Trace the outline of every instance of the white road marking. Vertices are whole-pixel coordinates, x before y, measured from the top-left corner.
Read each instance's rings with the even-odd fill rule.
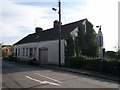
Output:
[[[34,81],[38,82],[42,84],[48,84],[52,85],[61,86],[60,84],[47,81],[42,81],[32,78],[28,76],[25,77],[27,78]]]
[[[35,74],[40,76],[43,77],[44,77],[48,79],[52,80],[58,83],[63,83],[57,80],[44,75],[38,74],[40,73],[35,73]]]

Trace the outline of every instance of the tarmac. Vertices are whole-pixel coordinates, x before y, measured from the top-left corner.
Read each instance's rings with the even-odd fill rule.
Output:
[[[41,67],[53,68],[54,69],[66,71],[79,74],[90,76],[101,78],[110,80],[117,81],[119,84],[120,82],[120,77],[117,77],[110,75],[100,72],[93,71],[87,70],[78,69],[74,68],[66,67],[62,66],[64,67],[55,66],[47,65],[42,65]]]
[[[96,77],[110,80],[117,81],[120,85],[120,77],[116,77],[112,75],[107,74],[100,72],[93,71],[87,70],[85,70],[74,68],[63,66],[59,67],[58,65],[39,65],[39,67],[49,68],[59,70],[70,72],[84,75]],[[19,61],[14,61],[14,63],[29,64],[27,62]]]
[[[101,78],[110,80],[117,81],[120,86],[120,73],[119,71],[119,76],[115,75],[117,76],[114,75],[112,75],[105,73],[104,73],[100,71],[96,72],[98,71],[87,70],[83,69],[85,70],[81,69],[79,69],[71,67],[63,66],[59,67],[59,65],[46,64],[44,65],[39,65],[39,67],[50,68],[59,70],[66,71],[79,74],[90,76]],[[22,61],[18,61],[16,62],[24,63],[29,64],[27,63]],[[111,70],[111,72],[112,72],[112,71]]]

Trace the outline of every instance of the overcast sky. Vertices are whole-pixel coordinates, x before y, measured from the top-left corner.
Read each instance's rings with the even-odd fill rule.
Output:
[[[49,28],[53,27],[53,21],[57,19],[58,19],[58,12],[54,12],[51,8],[54,7],[58,8],[58,0],[0,0],[0,43],[9,44],[13,44],[27,35],[35,32],[35,26],[38,27],[42,27],[44,30]],[[62,4],[62,24],[64,24],[80,20],[86,18],[95,26],[97,25],[101,25],[104,38],[104,46],[106,49],[107,50],[116,50],[116,49],[118,42],[118,1],[120,0],[61,0]],[[98,28],[95,28],[94,26],[95,31],[98,32]]]

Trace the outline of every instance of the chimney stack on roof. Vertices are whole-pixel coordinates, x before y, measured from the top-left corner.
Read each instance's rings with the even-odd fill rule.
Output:
[[[59,21],[57,20],[54,21],[54,26],[52,27],[57,28],[59,27]],[[61,24],[62,24],[62,23],[61,22]]]
[[[39,33],[43,31],[43,29],[39,27],[36,27],[35,29],[35,33]]]

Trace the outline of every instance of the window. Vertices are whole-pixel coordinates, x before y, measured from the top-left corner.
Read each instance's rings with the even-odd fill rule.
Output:
[[[18,56],[20,56],[20,49],[18,49]]]
[[[8,49],[6,47],[6,52],[8,52]]]
[[[25,49],[23,47],[23,57],[25,54]]]
[[[34,49],[34,59],[36,56],[36,46]]]
[[[33,57],[33,48],[29,48],[29,57]]]
[[[28,56],[28,48],[26,48],[26,56]]]
[[[15,49],[15,53],[14,54],[16,58],[17,56],[17,49]]]

